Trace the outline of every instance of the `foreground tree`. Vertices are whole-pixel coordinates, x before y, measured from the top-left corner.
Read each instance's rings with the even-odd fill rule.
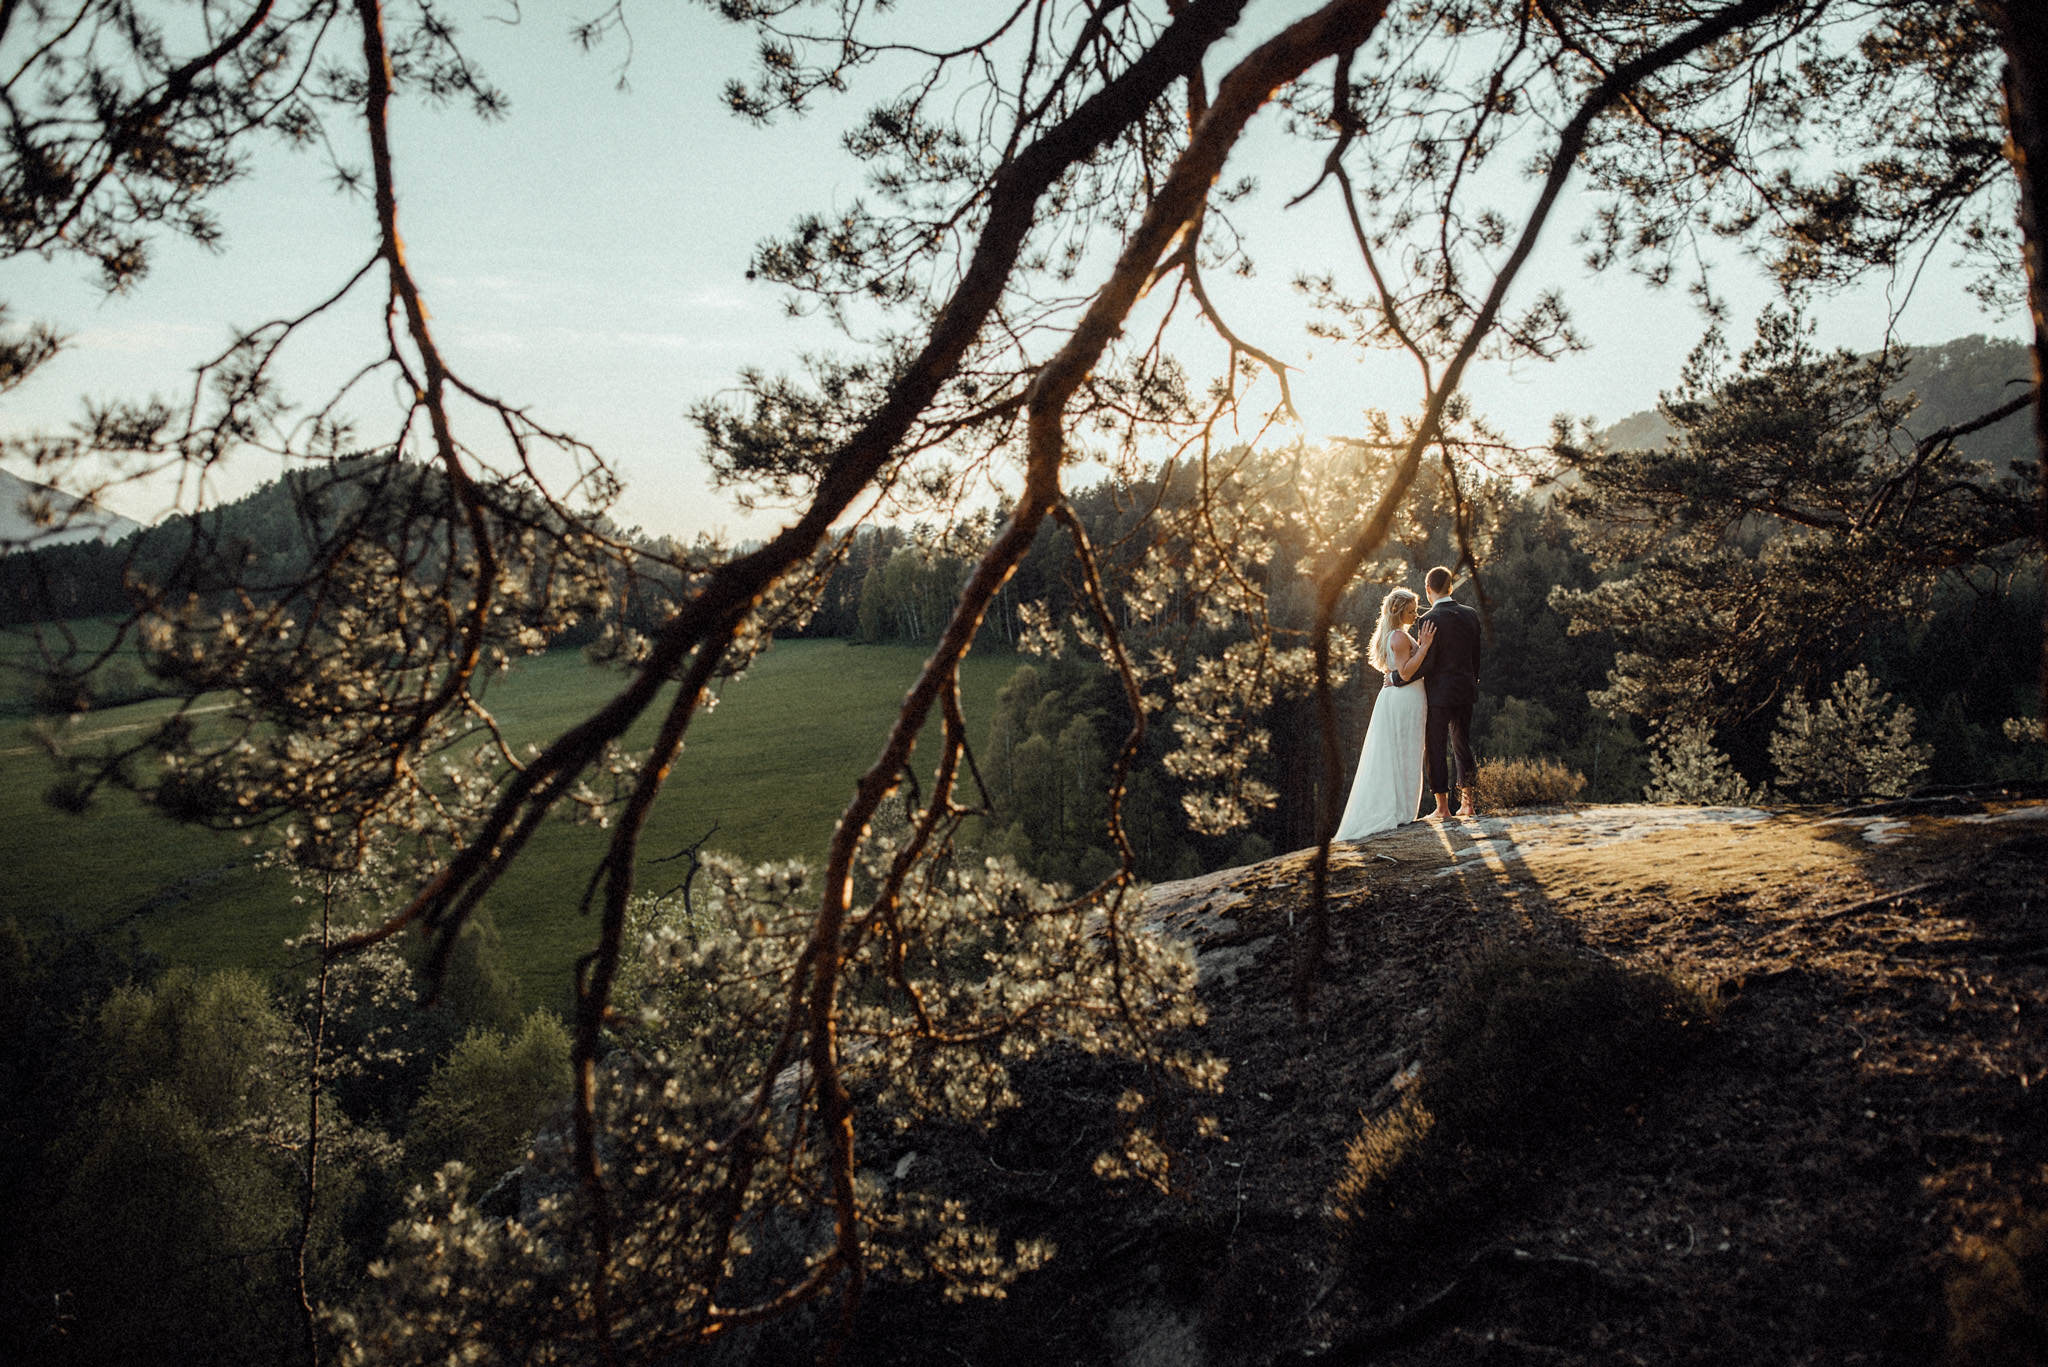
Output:
[[[800,380],[749,375],[742,400],[698,412],[713,467],[736,491],[777,492],[801,510],[777,536],[741,554],[628,546],[597,516],[616,484],[598,452],[470,381],[440,345],[401,244],[390,113],[404,95],[504,105],[427,0],[204,3],[206,41],[187,57],[135,0],[0,9],[13,74],[0,210],[13,252],[84,253],[117,285],[137,278],[153,230],[214,237],[203,204],[257,134],[364,149],[368,247],[302,315],[255,328],[209,365],[190,405],[107,405],[73,436],[14,443],[45,477],[68,482],[211,464],[253,448],[321,467],[298,503],[316,553],[267,577],[195,523],[182,565],[137,589],[155,667],[185,693],[229,696],[226,728],[183,714],[119,752],[75,756],[66,801],[127,782],[179,817],[235,825],[291,816],[337,848],[401,828],[436,871],[338,956],[413,930],[432,939],[438,971],[493,884],[552,814],[602,815],[612,834],[584,894],[597,926],[576,982],[568,1183],[533,1221],[484,1229],[455,1178],[422,1199],[389,1301],[357,1325],[379,1354],[435,1356],[481,1323],[479,1350],[580,1360],[672,1353],[837,1292],[850,1315],[871,1268],[928,1269],[986,1291],[1037,1254],[963,1237],[942,1199],[888,1205],[858,1173],[863,1116],[962,1117],[1008,1100],[1004,1058],[1061,1040],[1153,1058],[1200,1084],[1214,1072],[1156,1042],[1190,1018],[1185,964],[1141,935],[1121,795],[1150,718],[1170,714],[1197,818],[1223,826],[1266,795],[1242,781],[1243,704],[1285,683],[1314,690],[1330,738],[1345,592],[1385,541],[1426,457],[1439,456],[1463,515],[1462,474],[1508,453],[1459,396],[1481,354],[1545,356],[1576,343],[1555,293],[1511,311],[1524,268],[1575,175],[1592,186],[1598,256],[1667,277],[1703,233],[1767,239],[1790,279],[1828,278],[1919,246],[1959,217],[2009,215],[2014,180],[1996,173],[1995,43],[2012,55],[2015,158],[2030,155],[2031,17],[1904,0],[1475,1],[1443,7],[1334,0],[1297,17],[1248,19],[1244,0],[1019,0],[948,52],[908,44],[889,12],[852,1],[720,4],[762,38],[762,70],[729,96],[751,118],[802,110],[889,59],[918,67],[849,137],[870,168],[874,199],[763,247],[754,272],[831,312],[863,346]],[[782,623],[799,619],[860,516],[958,500],[993,469],[1010,472],[1011,516],[981,547],[923,672],[813,871],[724,878],[732,931],[671,954],[672,970],[708,982],[712,1024],[644,1050],[610,1032],[644,824],[717,677],[740,669]],[[1243,264],[1224,176],[1252,119],[1272,105],[1323,162],[1297,198],[1331,210],[1353,259],[1307,270],[1328,333],[1413,356],[1416,405],[1373,437],[1386,475],[1346,516],[1308,519],[1291,551],[1318,569],[1313,622],[1292,642],[1265,635],[1272,617],[1211,458],[1215,433],[1287,413],[1286,367],[1216,309],[1204,272]],[[1104,813],[1119,866],[1093,888],[1056,892],[954,859],[970,756],[956,678],[982,618],[1049,519],[1065,527],[1087,612],[1059,625],[1115,670],[1133,726],[1109,761]],[[505,747],[477,690],[480,678],[574,616],[608,618],[624,681],[612,701],[529,757]],[[1160,450],[1197,473],[1192,536],[1161,537],[1111,582],[1065,496],[1068,467],[1083,453],[1134,466]],[[360,433],[344,393],[295,418],[269,377],[310,318],[365,297],[385,323],[385,347],[364,368],[409,398],[395,424]],[[1940,97],[1971,137],[1870,130],[1869,194],[1849,216],[1786,170],[1796,144],[1856,89],[1862,110]],[[1261,624],[1253,645],[1149,677],[1126,651],[1125,628],[1197,584],[1214,615]],[[900,836],[870,831],[934,713],[944,737]],[[1183,304],[1207,326],[1218,383],[1191,384],[1171,322]],[[1106,1167],[1156,1175],[1158,1143],[1137,1132]],[[1304,1004],[1320,957],[1322,858],[1301,974]],[[465,1258],[474,1304],[426,1296]],[[1530,193],[1478,169],[1510,157],[1536,168]],[[1340,761],[1325,740],[1322,830],[1332,827]],[[639,719],[656,722],[650,751],[626,758],[615,747]],[[792,1214],[776,1249],[749,1245],[773,1210]],[[652,631],[633,631],[619,605],[653,600]],[[616,6],[581,32],[601,42],[626,21]]]

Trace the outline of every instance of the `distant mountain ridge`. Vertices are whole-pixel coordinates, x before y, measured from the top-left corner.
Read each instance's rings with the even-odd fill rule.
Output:
[[[1916,438],[1975,418],[2017,394],[2015,386],[2031,383],[2032,359],[2024,343],[1974,334],[1945,342],[1909,347],[1906,369],[1892,394],[1915,393],[1920,401],[1905,426]],[[2003,469],[2012,461],[2034,459],[2029,417],[2023,410],[1961,441],[1970,456]],[[1611,449],[1645,449],[1661,446],[1674,432],[1660,410],[1638,411],[1600,429],[1596,436]]]
[[[39,547],[83,541],[116,542],[144,529],[143,524],[119,514],[93,506],[54,489],[0,470],[0,555],[29,546]]]

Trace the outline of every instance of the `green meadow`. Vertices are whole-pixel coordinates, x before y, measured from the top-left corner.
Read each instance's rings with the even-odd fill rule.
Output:
[[[308,919],[281,873],[260,866],[265,838],[172,824],[127,794],[107,793],[83,816],[66,815],[43,801],[54,772],[23,719],[0,726],[0,913],[32,926],[58,921],[138,934],[145,948],[203,969],[239,965],[267,973],[285,967],[284,941],[304,930]],[[781,641],[740,679],[723,682],[718,706],[698,717],[644,834],[638,886],[660,892],[679,881],[682,863],[657,863],[711,833],[705,847],[751,862],[818,857],[859,773],[871,762],[927,652],[920,648],[823,641]],[[565,1005],[572,963],[592,943],[594,926],[578,905],[606,832],[561,820],[546,825],[485,903],[528,1004]],[[516,746],[548,741],[622,687],[622,675],[590,665],[579,651],[563,650],[528,660],[489,684],[484,700]],[[1017,662],[1013,656],[976,654],[963,670],[963,694],[971,725],[986,713]],[[68,724],[80,740],[146,727],[170,705],[146,702],[89,713]],[[12,678],[0,688],[0,715],[20,716],[20,684]],[[659,703],[626,740],[627,748],[645,748],[661,711]],[[28,642],[9,633],[0,650],[18,657]],[[936,722],[918,752],[928,762]]]

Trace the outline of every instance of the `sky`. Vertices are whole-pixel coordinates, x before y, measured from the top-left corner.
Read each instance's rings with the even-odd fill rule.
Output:
[[[584,54],[567,37],[567,21],[530,4],[520,24],[470,20],[463,43],[512,99],[509,118],[491,123],[407,101],[391,111],[402,235],[432,312],[438,342],[459,374],[605,451],[627,483],[616,520],[660,533],[765,536],[782,518],[776,511],[742,513],[707,483],[689,405],[731,390],[742,366],[789,371],[800,353],[846,347],[822,319],[787,317],[781,291],[745,278],[751,249],[808,210],[844,207],[864,193],[861,169],[838,145],[837,131],[884,88],[862,85],[808,117],[756,128],[726,112],[719,88],[750,65],[750,40],[698,7],[671,3],[631,7],[632,59],[617,41]],[[193,368],[225,348],[232,328],[295,313],[339,286],[373,249],[370,203],[335,191],[320,159],[266,148],[246,178],[215,202],[228,239],[220,253],[164,238],[148,277],[125,295],[105,298],[81,262],[21,259],[0,263],[0,292],[15,322],[46,319],[70,337],[66,352],[0,403],[0,433],[58,429],[77,417],[81,397],[187,396]],[[1258,176],[1261,192],[1240,211],[1259,270],[1247,281],[1213,273],[1208,282],[1236,330],[1288,363],[1306,438],[1361,432],[1364,411],[1413,412],[1420,394],[1412,365],[1393,355],[1360,356],[1308,337],[1292,274],[1347,263],[1348,237],[1328,190],[1295,211],[1278,207],[1314,177],[1266,114],[1225,171]],[[1612,421],[1655,405],[1705,326],[1683,290],[1653,291],[1622,273],[1589,278],[1569,243],[1569,219],[1551,232],[1525,279],[1563,286],[1588,350],[1556,362],[1477,365],[1465,386],[1479,411],[1517,440],[1538,442],[1558,412]],[[340,312],[297,344],[284,377],[293,395],[318,396],[379,347],[374,306]],[[1897,336],[1927,344],[1974,332],[2023,338],[2021,319],[1986,315],[1937,260],[1898,317]],[[1866,350],[1879,344],[1900,282],[1879,281],[1814,307],[1820,342]],[[1772,291],[1751,263],[1720,261],[1715,284],[1733,306],[1729,336],[1739,347]],[[145,486],[108,499],[115,510],[148,522],[167,510],[168,490]],[[1221,366],[1222,343],[1192,330],[1179,334],[1183,362],[1198,376]],[[278,472],[254,457],[227,470],[218,492],[237,494]],[[1254,0],[1245,29],[1264,31],[1260,16],[1294,12],[1284,0]]]

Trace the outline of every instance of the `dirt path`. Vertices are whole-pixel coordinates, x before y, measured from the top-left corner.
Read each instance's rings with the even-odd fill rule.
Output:
[[[68,742],[89,742],[115,735],[152,729],[161,725],[164,718],[159,717],[146,721],[87,728],[83,727],[65,732],[64,739]],[[46,753],[40,744],[0,748],[0,758],[15,758]],[[188,708],[182,715],[190,717],[227,711],[232,704],[222,703]]]

